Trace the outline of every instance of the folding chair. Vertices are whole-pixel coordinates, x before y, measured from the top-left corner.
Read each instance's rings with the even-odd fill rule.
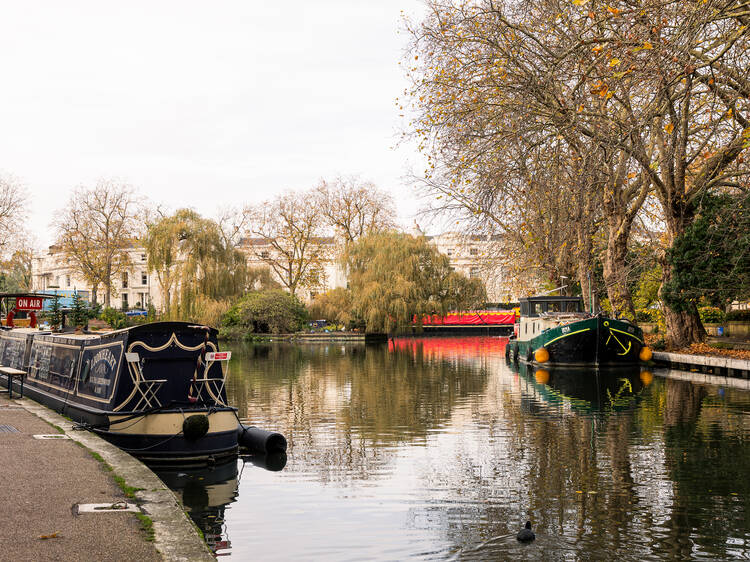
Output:
[[[142,363],[138,354],[131,352],[126,352],[125,354],[128,365],[131,378],[136,389],[140,395],[140,398],[134,409],[138,411],[143,403],[147,409],[163,406],[157,396],[157,394],[162,385],[167,382],[167,379],[146,379],[143,374],[142,367]]]
[[[214,400],[217,405],[226,405],[221,399],[221,394],[225,386],[227,374],[222,373],[223,377],[218,377],[208,378],[208,372],[209,368],[212,363],[217,361],[221,362],[226,361],[228,362],[231,358],[231,351],[223,352],[206,352],[203,377],[195,380],[196,394],[197,392],[196,400],[202,400],[202,393],[204,389]]]

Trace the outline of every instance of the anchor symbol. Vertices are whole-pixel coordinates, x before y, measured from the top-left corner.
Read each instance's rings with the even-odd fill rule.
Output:
[[[606,345],[608,344],[611,338],[614,338],[624,351],[617,354],[621,356],[627,355],[630,351],[632,347],[632,342],[628,341],[627,347],[616,337],[610,328],[609,334],[609,338],[607,340],[605,344]],[[605,325],[608,326],[608,322],[605,322]]]

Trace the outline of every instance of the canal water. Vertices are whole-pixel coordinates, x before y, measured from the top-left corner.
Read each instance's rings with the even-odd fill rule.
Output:
[[[429,337],[398,339],[378,346],[350,345],[234,344],[227,386],[230,401],[253,426],[281,431],[289,441],[288,455],[269,458],[249,457],[211,470],[160,472],[161,477],[176,491],[218,555],[247,560],[663,560],[750,558],[750,392],[730,388],[693,384],[634,370],[605,373],[548,369],[532,371],[505,363],[505,337]],[[514,535],[530,519],[538,539],[531,544],[518,544]]]

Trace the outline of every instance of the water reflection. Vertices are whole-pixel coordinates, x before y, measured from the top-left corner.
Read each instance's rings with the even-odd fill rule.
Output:
[[[231,543],[226,534],[225,523],[225,511],[230,504],[236,501],[238,485],[238,464],[234,461],[207,469],[168,469],[163,467],[153,468],[155,472],[167,486],[175,492],[190,517],[202,531],[206,541],[213,552],[220,555],[231,548]]]
[[[284,433],[289,441],[288,460],[248,459],[234,483],[239,495],[209,509],[210,493],[190,492],[191,513],[211,513],[213,517],[197,516],[220,541],[232,540],[232,548],[218,551],[243,559],[404,559],[637,560],[750,558],[750,485],[745,477],[750,467],[750,392],[683,382],[639,371],[596,372],[576,370],[511,368],[504,360],[504,337],[399,339],[382,346],[295,346],[284,343],[234,348],[228,391],[231,401],[252,424]],[[538,539],[530,545],[518,545],[514,535],[526,519],[532,519]],[[223,518],[221,535],[215,524]]]

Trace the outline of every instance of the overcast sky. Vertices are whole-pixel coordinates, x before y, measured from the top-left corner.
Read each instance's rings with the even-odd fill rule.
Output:
[[[186,205],[213,217],[218,207],[259,202],[287,189],[303,189],[339,174],[355,174],[394,194],[404,226],[411,224],[418,203],[403,178],[420,159],[409,145],[394,149],[402,121],[394,101],[407,85],[398,64],[407,40],[401,29],[401,10],[418,16],[424,8],[417,0],[347,0],[267,2],[76,1],[16,2],[0,0],[0,77],[0,171],[20,179],[30,194],[29,226],[42,246],[52,242],[49,224],[75,185],[93,185],[97,178],[119,178],[153,201],[173,209]]]

